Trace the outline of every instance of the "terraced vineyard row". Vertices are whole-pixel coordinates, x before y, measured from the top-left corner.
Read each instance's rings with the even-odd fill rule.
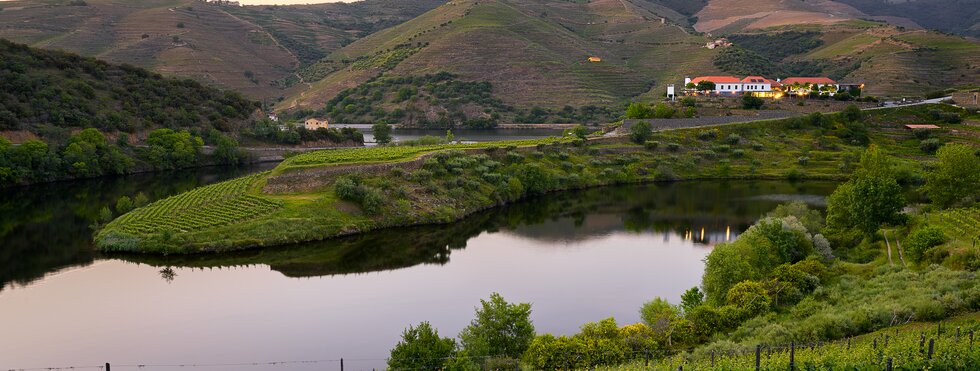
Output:
[[[259,173],[248,176],[199,188],[195,190],[161,200],[123,215],[106,226],[107,230],[115,229],[134,234],[152,234],[166,231],[177,232],[185,232],[223,225],[254,218],[282,207],[282,202],[255,195],[248,195],[248,191],[265,173]]]
[[[156,218],[143,218],[136,221],[123,224],[120,229],[127,232],[141,234],[154,234],[166,231],[179,232],[186,232],[229,224],[235,222],[254,218],[269,213],[281,207],[283,202],[252,195],[243,195],[231,199],[227,199],[217,203],[207,204],[201,207]]]
[[[411,158],[424,153],[446,149],[461,149],[484,148],[491,146],[503,147],[510,146],[532,146],[540,144],[550,144],[566,140],[561,138],[545,138],[541,139],[518,140],[486,143],[474,143],[419,146],[400,146],[326,150],[304,153],[288,159],[285,163],[285,167],[330,164],[339,164],[369,162],[383,162]]]
[[[943,212],[937,216],[942,224],[945,231],[953,238],[966,241],[970,241],[975,238],[980,237],[980,210],[974,209],[954,209]]]

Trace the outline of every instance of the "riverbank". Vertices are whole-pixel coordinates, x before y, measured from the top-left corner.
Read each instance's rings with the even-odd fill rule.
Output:
[[[841,179],[854,170],[856,159],[868,141],[905,149],[909,156],[900,159],[912,179],[924,153],[910,153],[917,146],[874,119],[853,121],[839,115],[823,115],[814,120],[787,119],[650,133],[642,145],[621,137],[586,140],[568,138],[413,147],[382,147],[312,152],[291,157],[272,171],[188,192],[134,211],[106,225],[96,235],[96,243],[101,250],[149,253],[189,253],[222,252],[324,239],[390,227],[453,222],[478,211],[544,193],[617,184],[698,179]],[[887,111],[885,118],[896,113]]]

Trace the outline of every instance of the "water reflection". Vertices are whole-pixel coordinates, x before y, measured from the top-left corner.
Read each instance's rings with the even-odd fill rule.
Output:
[[[496,291],[511,301],[533,303],[532,319],[538,331],[571,335],[583,323],[613,316],[622,323],[637,322],[639,305],[657,295],[674,300],[701,280],[704,258],[713,244],[736,236],[761,215],[785,199],[826,195],[834,188],[832,183],[738,182],[701,182],[613,187],[554,194],[477,214],[458,223],[381,231],[336,240],[221,255],[183,256],[102,256],[92,253],[86,226],[99,208],[119,195],[159,187],[175,191],[169,181],[105,186],[107,195],[97,188],[79,188],[77,194],[54,191],[20,196],[41,202],[36,210],[18,206],[25,219],[9,223],[3,238],[10,242],[30,227],[49,235],[30,236],[13,250],[4,245],[3,278],[25,285],[0,292],[0,350],[1,368],[90,365],[111,361],[113,365],[262,362],[275,360],[348,359],[348,370],[380,369],[404,326],[428,320],[445,335],[456,335],[472,318],[474,304]],[[282,366],[219,367],[215,370],[281,370]],[[38,281],[46,272],[83,263],[87,269],[63,269]],[[323,369],[325,365],[315,364],[303,369]],[[5,204],[20,205],[5,195]],[[58,236],[61,227],[72,234]]]
[[[449,263],[453,252],[466,248],[468,240],[485,233],[498,232],[540,242],[540,246],[561,249],[571,242],[585,243],[593,239],[601,239],[622,231],[633,233],[656,232],[666,242],[680,235],[683,240],[706,246],[733,239],[763,214],[780,202],[756,197],[761,194],[779,196],[773,198],[783,201],[794,199],[819,200],[833,190],[834,184],[817,182],[795,184],[771,181],[754,182],[689,182],[611,187],[552,194],[512,205],[479,213],[456,223],[384,230],[360,235],[318,242],[216,255],[168,256],[130,254],[114,254],[109,257],[161,267],[222,267],[264,265],[289,277],[323,276],[393,270],[423,264],[443,265]]]
[[[131,197],[140,192],[155,200],[186,191],[201,185],[232,178],[247,173],[269,168],[275,164],[266,164],[252,167],[234,168],[219,168],[215,167],[154,174],[144,174],[122,177],[104,178],[82,181],[41,184],[32,186],[0,189],[0,292],[9,284],[25,285],[51,272],[67,267],[90,264],[97,257],[92,247],[90,226],[97,220],[100,209],[115,202],[119,197],[126,195]]]

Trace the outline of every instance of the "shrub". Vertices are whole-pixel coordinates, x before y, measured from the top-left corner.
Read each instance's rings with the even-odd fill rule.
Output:
[[[659,147],[660,143],[661,142],[655,141],[648,141],[644,143],[644,145],[645,149],[650,150],[655,150]]]
[[[742,107],[745,109],[760,109],[763,107],[764,103],[763,99],[751,95],[745,94],[742,99]]]
[[[726,142],[731,145],[738,145],[742,138],[737,134],[731,134],[726,138]]]
[[[643,144],[653,136],[652,129],[650,123],[644,121],[640,121],[633,124],[629,129],[630,137],[632,141],[638,144]]]
[[[668,143],[667,147],[669,151],[674,152],[675,152],[679,151],[680,147],[681,146],[677,143],[675,143],[671,142],[673,143]]]
[[[391,350],[387,364],[390,369],[441,369],[446,360],[455,352],[456,345],[453,339],[440,337],[437,330],[433,329],[428,322],[423,322],[417,327],[410,327],[403,332],[401,341]]]
[[[364,187],[363,196],[361,200],[361,206],[367,214],[376,215],[381,212],[386,199],[379,190],[369,187]]]
[[[748,318],[765,312],[769,310],[772,303],[772,298],[770,297],[766,288],[761,282],[753,281],[742,281],[732,287],[726,294],[726,302],[732,305],[736,308],[746,313]]]
[[[737,149],[732,151],[732,156],[738,158],[744,157],[745,153],[745,151],[741,149]]]
[[[535,331],[530,319],[531,305],[527,303],[515,304],[508,303],[504,298],[494,292],[488,300],[481,300],[481,305],[476,312],[476,317],[459,335],[461,342],[462,348],[474,357],[504,356],[516,359],[526,352],[535,336]]]
[[[918,262],[922,260],[925,251],[935,246],[945,243],[947,239],[942,229],[932,226],[927,226],[916,230],[908,236],[905,249],[906,254],[914,261]]]
[[[698,139],[706,141],[716,140],[719,134],[719,130],[717,129],[710,129],[708,130],[700,131],[697,135]]]
[[[648,105],[641,103],[634,102],[629,105],[626,111],[625,115],[627,119],[646,119],[653,118],[654,112],[652,108]]]
[[[858,122],[863,121],[864,115],[860,108],[853,104],[849,104],[841,113],[841,117],[846,120],[852,122]]]
[[[339,177],[335,183],[335,192],[338,198],[345,200],[354,201],[359,200],[360,194],[358,184],[352,177]]]
[[[917,139],[922,140],[929,139],[932,134],[932,130],[928,129],[913,129],[913,134]]]
[[[695,107],[697,104],[696,98],[688,96],[681,99],[682,106],[683,105],[687,107]]]
[[[506,155],[506,160],[511,163],[519,163],[523,161],[524,157],[524,156],[519,153],[515,151],[508,151]]]
[[[923,152],[931,154],[935,153],[943,144],[942,140],[935,138],[923,140],[920,143],[920,148]]]
[[[810,159],[809,157],[805,156],[800,156],[798,159],[798,164],[802,166],[806,166],[808,163]]]
[[[117,201],[115,207],[116,212],[121,215],[131,211],[134,207],[133,201],[127,196],[121,196]]]

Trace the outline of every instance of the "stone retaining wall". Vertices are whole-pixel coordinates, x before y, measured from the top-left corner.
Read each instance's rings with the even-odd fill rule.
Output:
[[[654,131],[661,130],[689,128],[755,121],[786,118],[800,115],[799,113],[780,110],[771,110],[769,111],[759,111],[759,114],[755,116],[714,116],[694,118],[670,119],[630,119],[624,120],[623,124],[619,130],[626,133],[630,127],[637,122],[644,121],[650,123]]]

